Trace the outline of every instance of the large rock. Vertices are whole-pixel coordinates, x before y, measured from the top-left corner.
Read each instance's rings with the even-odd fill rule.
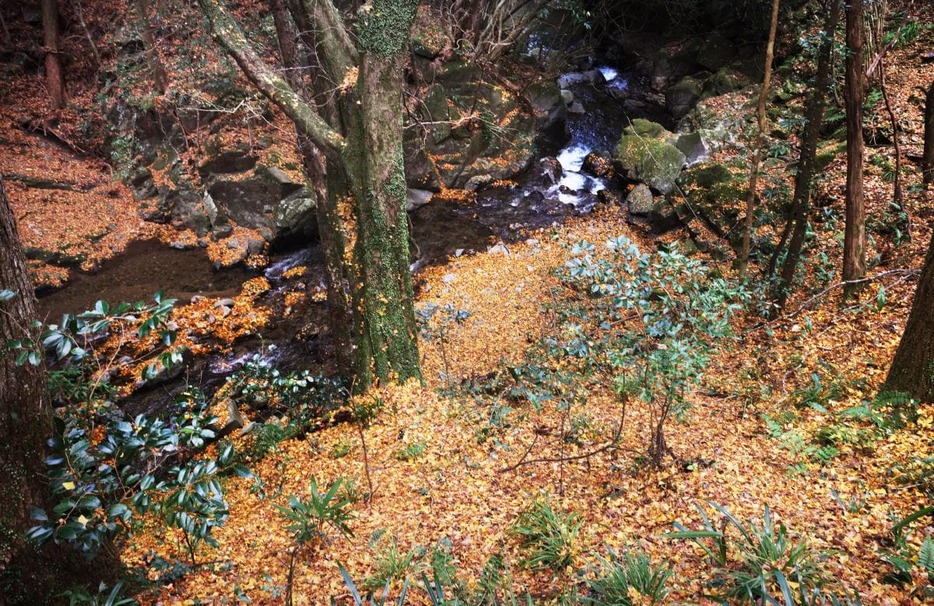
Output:
[[[728,237],[733,247],[738,247],[742,230],[731,229],[739,220],[745,208],[747,191],[747,173],[740,167],[732,167],[716,162],[701,162],[685,170],[679,181],[691,204],[692,215],[703,219],[707,226],[719,237]]]
[[[647,185],[640,183],[635,186],[629,193],[626,199],[629,210],[633,215],[643,216],[647,216],[651,213],[655,206],[655,201],[650,189]]]
[[[686,161],[686,157],[671,141],[674,135],[659,125],[645,120],[635,120],[632,126],[626,128],[616,149],[616,158],[626,176],[630,179],[643,182],[660,193],[668,193],[672,191]]]
[[[694,106],[701,97],[703,90],[701,82],[697,79],[691,76],[687,76],[674,85],[668,88],[665,93],[666,103],[670,112],[674,118],[679,119],[686,115]]]

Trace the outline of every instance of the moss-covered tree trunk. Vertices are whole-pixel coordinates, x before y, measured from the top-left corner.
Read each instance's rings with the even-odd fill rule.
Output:
[[[402,143],[402,82],[401,57],[398,53],[388,57],[364,56],[357,85],[359,120],[353,123],[355,132],[349,133],[344,159],[353,187],[359,224],[354,253],[359,269],[359,282],[355,299],[362,316],[360,327],[363,333],[356,336],[354,362],[356,379],[366,384],[393,375],[402,379],[420,376],[411,274],[407,216],[405,211],[406,193]]]
[[[328,279],[332,322],[345,371],[358,393],[381,381],[420,378],[411,276],[409,268],[408,225],[405,210],[406,184],[402,159],[402,69],[417,2],[412,0],[377,0],[356,15],[356,37],[351,35],[338,9],[329,1],[297,0],[286,2],[308,55],[316,59],[311,68],[313,90],[322,82],[325,90],[304,91],[296,78],[285,79],[263,62],[221,3],[211,0],[198,0],[218,40],[238,63],[250,81],[292,119],[299,134],[302,155],[318,199],[318,220]],[[295,64],[297,54],[280,41],[280,51],[289,69],[304,69]],[[278,33],[288,32],[281,2],[273,2]]]
[[[934,312],[934,237],[932,237],[915,295],[908,321],[885,383],[885,390],[905,392],[924,402],[934,402]]]

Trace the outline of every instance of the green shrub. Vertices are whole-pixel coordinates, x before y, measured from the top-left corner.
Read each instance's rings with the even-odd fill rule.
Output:
[[[310,484],[310,493],[305,501],[293,495],[288,498],[288,508],[276,504],[276,508],[287,521],[287,527],[296,543],[301,544],[326,541],[327,537],[326,531],[329,527],[346,536],[354,536],[348,524],[354,517],[349,508],[352,502],[339,492],[345,479],[339,477],[323,494],[319,489],[316,478],[312,477]]]
[[[597,328],[625,325],[627,329],[615,332],[601,344],[611,365],[616,371],[616,389],[624,401],[631,397],[639,398],[649,406],[651,413],[649,459],[657,466],[668,452],[664,431],[668,418],[682,416],[688,408],[687,390],[699,381],[709,360],[709,353],[714,343],[730,334],[729,319],[748,295],[745,291],[712,274],[699,260],[686,257],[674,246],[651,255],[644,253],[627,237],[619,237],[606,242],[607,256],[598,256],[593,245],[586,243],[575,245],[563,276],[566,283],[589,296],[588,321],[595,327],[585,331],[587,335]]]

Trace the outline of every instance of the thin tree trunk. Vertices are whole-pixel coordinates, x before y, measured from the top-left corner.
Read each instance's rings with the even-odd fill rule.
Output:
[[[82,6],[80,0],[75,0],[76,13],[80,24],[87,40],[93,56],[94,58],[94,67],[99,68],[102,63],[100,53],[84,19]]]
[[[792,201],[791,234],[788,249],[776,287],[776,306],[779,311],[784,308],[802,252],[809,224],[811,185],[815,170],[817,147],[825,109],[831,72],[831,62],[833,54],[834,36],[840,13],[840,0],[829,0],[829,10],[825,24],[825,34],[819,50],[818,63],[814,85],[807,106],[805,130],[802,139]]]
[[[133,0],[133,6],[140,24],[141,36],[149,62],[153,83],[160,94],[164,94],[166,92],[168,81],[166,73],[160,57],[152,31],[145,0]]]
[[[45,60],[46,82],[51,101],[52,109],[62,109],[65,105],[65,94],[64,75],[61,61],[59,13],[57,0],[42,0],[42,14]]]
[[[772,66],[780,5],[780,0],[773,0],[769,34],[766,49],[763,82],[758,98],[757,113],[757,131],[755,143],[755,148],[747,196],[745,224],[741,249],[737,265],[740,278],[744,277],[748,266],[751,247],[752,233],[755,227],[754,222],[758,184],[759,171],[765,143],[765,131],[767,127],[766,105],[771,84]]]
[[[905,392],[923,402],[934,402],[934,315],[930,312],[934,304],[934,237],[932,237],[914,298],[911,311],[903,335],[889,371],[884,387],[885,390]]]
[[[10,47],[12,46],[12,38],[6,22],[2,14],[2,10],[0,10],[0,29],[2,29],[3,34],[3,38],[2,40],[4,45]]]
[[[922,167],[923,181],[926,191],[929,186],[934,183],[934,81],[927,89],[924,116],[924,145],[922,161]]]
[[[863,110],[864,92],[863,47],[864,31],[862,13],[863,0],[849,0],[846,12],[846,38],[847,46],[845,94],[847,141],[846,218],[844,245],[843,280],[847,282],[857,281],[865,277],[866,222],[863,186]],[[849,297],[857,291],[860,285],[851,283],[844,288],[844,298]]]
[[[899,140],[899,126],[887,90],[885,78],[885,65],[884,58],[880,57],[879,62],[879,82],[886,110],[889,116],[892,129],[892,135],[895,158],[895,169],[893,188],[893,202],[904,215],[906,224],[906,239],[911,241],[911,219],[907,209],[904,203],[904,198],[901,183],[901,170],[902,160],[901,148]]]

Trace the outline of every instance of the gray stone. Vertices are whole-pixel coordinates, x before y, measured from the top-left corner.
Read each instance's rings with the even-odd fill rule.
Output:
[[[626,199],[630,212],[635,215],[648,216],[653,210],[655,205],[655,201],[650,189],[647,185],[640,183],[629,193]]]
[[[409,188],[406,193],[406,211],[411,212],[429,203],[434,193],[426,190]]]
[[[684,133],[679,135],[675,145],[686,157],[686,163],[690,165],[698,161],[707,155],[707,150],[700,133],[696,132]]]

